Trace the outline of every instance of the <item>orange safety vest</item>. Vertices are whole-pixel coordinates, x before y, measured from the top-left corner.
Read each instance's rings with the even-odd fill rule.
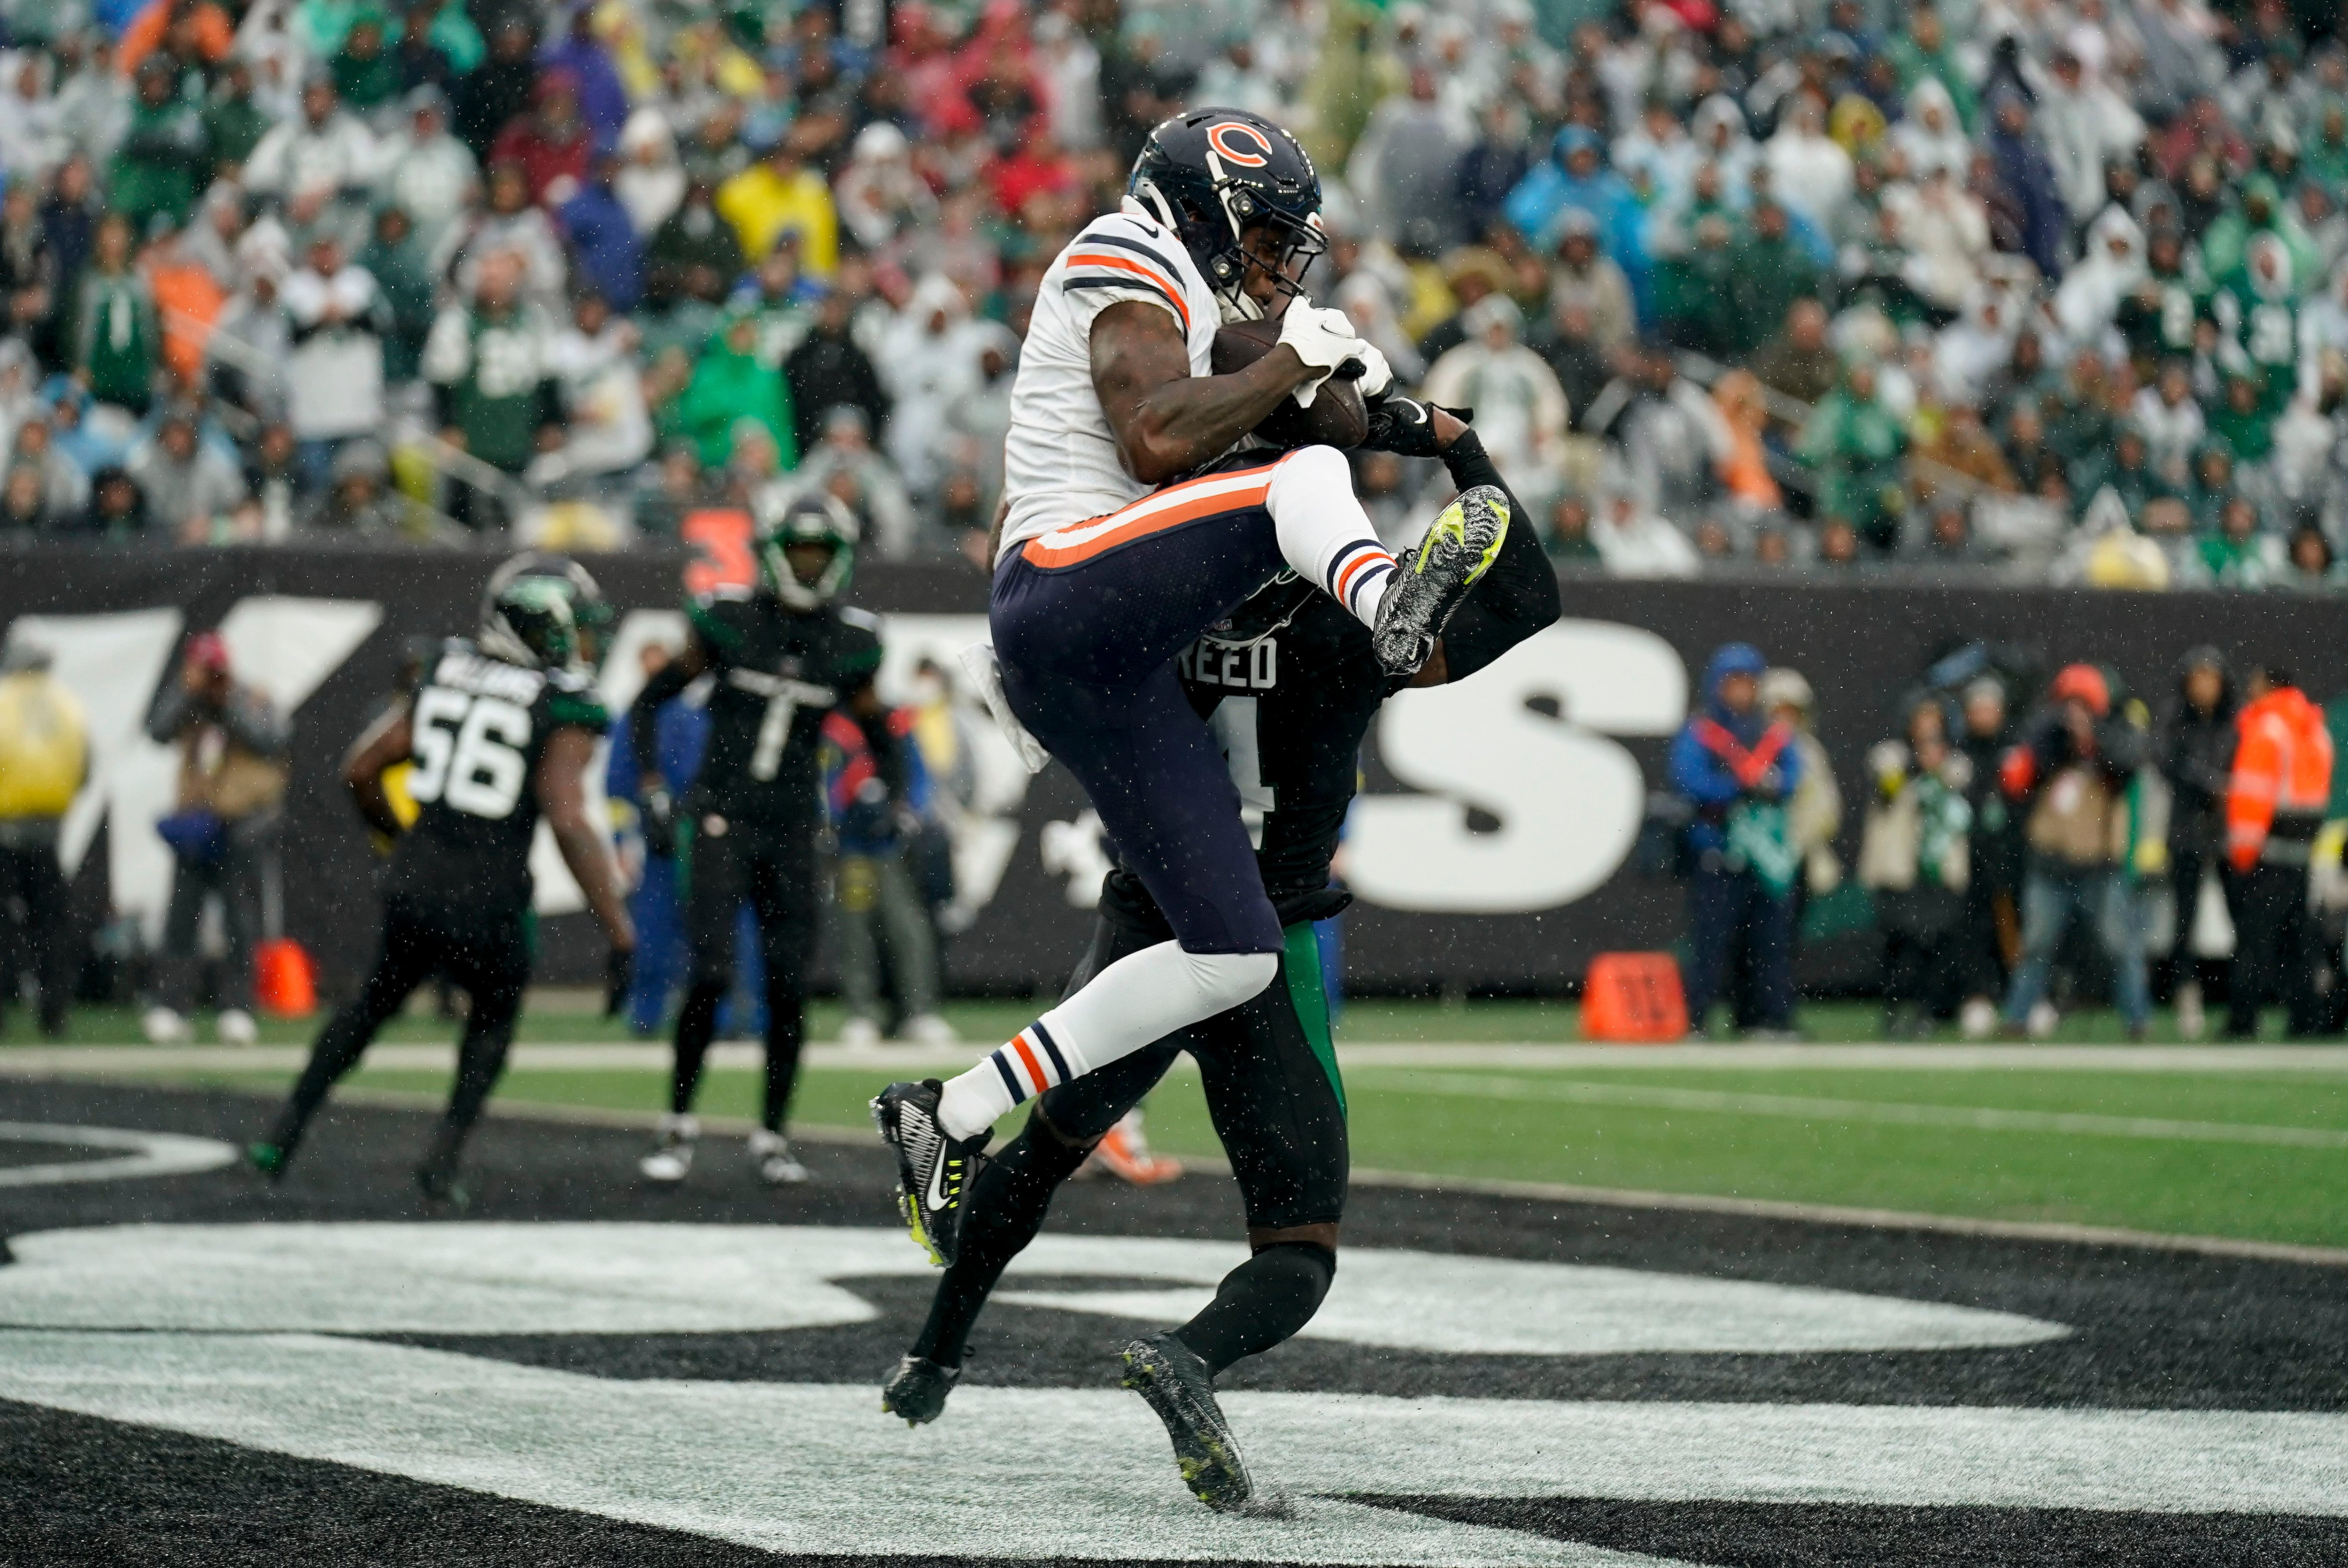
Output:
[[[2229,857],[2238,870],[2246,872],[2257,866],[2278,815],[2322,819],[2330,800],[2333,744],[2322,712],[2299,690],[2284,687],[2245,707],[2237,721],[2238,743],[2226,804]]]

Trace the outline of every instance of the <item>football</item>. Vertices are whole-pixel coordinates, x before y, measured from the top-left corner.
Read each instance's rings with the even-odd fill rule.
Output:
[[[1300,407],[1292,398],[1286,399],[1257,425],[1254,434],[1267,443],[1287,449],[1322,444],[1346,449],[1355,446],[1367,436],[1368,421],[1365,402],[1356,384],[1360,368],[1350,362],[1323,384],[1311,407]],[[1218,375],[1232,374],[1254,363],[1279,343],[1281,322],[1274,318],[1224,325],[1217,333],[1211,353],[1211,373]]]

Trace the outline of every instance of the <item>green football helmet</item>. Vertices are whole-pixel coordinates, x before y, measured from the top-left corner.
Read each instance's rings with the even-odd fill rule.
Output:
[[[819,490],[806,490],[783,497],[762,497],[757,510],[753,541],[762,590],[795,610],[816,610],[844,592],[852,575],[860,529],[853,513],[838,499]],[[800,581],[787,555],[791,546],[824,544],[831,549],[829,563],[812,584]]]
[[[611,622],[611,610],[593,578],[578,563],[560,555],[527,552],[506,561],[493,575],[484,593],[478,645],[491,656],[530,668],[589,674],[600,657],[600,638]]]

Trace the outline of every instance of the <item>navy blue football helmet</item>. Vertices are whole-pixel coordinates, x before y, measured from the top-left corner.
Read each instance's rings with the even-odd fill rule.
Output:
[[[1307,154],[1289,131],[1249,111],[1210,108],[1186,112],[1155,127],[1130,173],[1128,192],[1175,233],[1225,303],[1226,319],[1256,319],[1265,313],[1243,290],[1251,267],[1262,264],[1244,248],[1241,237],[1250,230],[1269,225],[1281,241],[1281,263],[1276,281],[1282,292],[1296,294],[1300,263],[1325,249],[1320,180]]]

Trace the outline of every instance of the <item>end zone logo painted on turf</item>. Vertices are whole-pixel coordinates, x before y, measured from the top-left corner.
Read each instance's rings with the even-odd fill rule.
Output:
[[[1559,1414],[1581,1408],[1529,1401],[1293,1394],[1231,1396],[1263,1476],[1300,1494],[1293,1519],[1235,1520],[1200,1509],[1174,1482],[1156,1421],[1109,1378],[1082,1388],[961,1388],[939,1426],[911,1431],[881,1415],[869,1381],[761,1383],[642,1378],[624,1369],[627,1337],[819,1331],[878,1317],[852,1281],[934,1276],[896,1230],[671,1225],[353,1224],[108,1226],[25,1235],[0,1276],[0,1398],[789,1552],[990,1559],[1032,1555],[1416,1564],[1625,1564],[1650,1560],[1346,1501],[1363,1480],[1416,1492],[1552,1491],[1581,1451],[1624,1453],[1622,1433],[1561,1434]],[[1364,1249],[1353,1251],[1309,1337],[1381,1349],[1490,1358],[1648,1352],[1809,1353],[1896,1346],[1928,1350],[2040,1343],[2068,1329],[2008,1314],[1837,1291],[1601,1267]],[[1236,1244],[1045,1235],[1013,1265],[997,1305],[1179,1323],[1202,1305],[1242,1251]],[[591,1336],[565,1370],[462,1351],[461,1337]],[[1598,1408],[1606,1422],[1639,1424],[1650,1407]],[[1650,1438],[1636,1464],[1685,1440],[1673,1430]],[[591,1337],[612,1337],[613,1375],[600,1375]]]
[[[913,1431],[880,1415],[871,1384],[644,1378],[625,1367],[626,1336],[768,1332],[871,1319],[858,1279],[931,1274],[896,1231],[647,1225],[335,1224],[98,1227],[16,1237],[19,1264],[0,1269],[0,1398],[780,1551],[887,1559],[1067,1557],[1622,1568],[1653,1562],[1527,1532],[1355,1503],[1357,1493],[1466,1500],[1555,1496],[2280,1513],[2341,1512],[2337,1463],[2348,1419],[2333,1413],[1826,1404],[1674,1403],[1234,1392],[1225,1399],[1259,1475],[1295,1499],[1290,1519],[1212,1515],[1184,1496],[1165,1461],[1163,1432],[1136,1399],[1107,1386],[958,1389],[940,1425]],[[2021,1348],[2068,1331],[2034,1319],[1940,1304],[1661,1273],[1366,1249],[1352,1252],[1313,1334],[1325,1340],[1464,1357],[1482,1387],[1529,1355],[1869,1345]],[[1238,1246],[1155,1238],[1044,1236],[1014,1266],[1001,1304],[1173,1321],[1204,1300]],[[571,1336],[564,1369],[464,1352],[467,1337]],[[601,1336],[615,1348],[611,1375],[596,1375]],[[1086,1275],[1117,1282],[1098,1295],[1072,1288]]]

